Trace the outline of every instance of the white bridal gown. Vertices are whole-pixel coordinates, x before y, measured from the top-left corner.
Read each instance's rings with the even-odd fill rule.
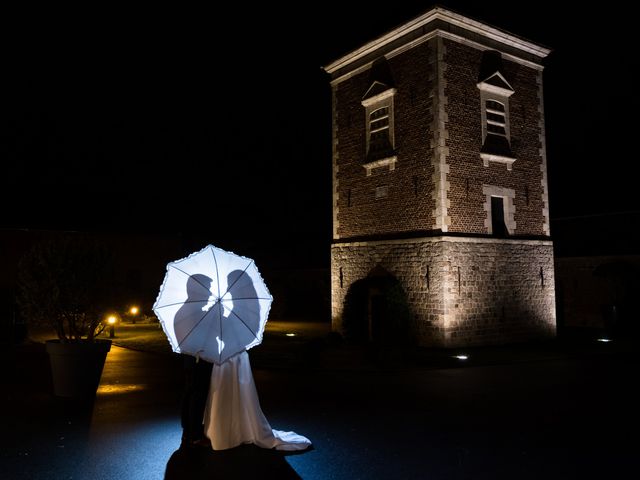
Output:
[[[261,410],[247,351],[243,351],[219,365],[213,364],[209,393],[204,417],[205,433],[210,440],[214,450],[224,450],[244,444],[252,443],[263,448],[291,451],[303,450],[311,445],[310,439],[292,432],[273,430]]]

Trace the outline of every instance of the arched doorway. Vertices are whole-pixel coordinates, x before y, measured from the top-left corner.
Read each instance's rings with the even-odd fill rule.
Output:
[[[404,343],[408,340],[409,334],[410,311],[405,292],[397,278],[381,267],[377,267],[365,278],[354,282],[350,287],[345,298],[344,319],[345,334],[349,340],[358,342],[389,343]]]

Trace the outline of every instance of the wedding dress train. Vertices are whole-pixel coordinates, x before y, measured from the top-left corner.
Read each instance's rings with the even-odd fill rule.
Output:
[[[261,410],[247,351],[243,351],[221,364],[213,364],[210,387],[204,418],[205,433],[210,440],[214,450],[224,450],[244,444],[251,443],[263,448],[291,451],[303,450],[311,445],[310,439],[292,432],[273,430]]]

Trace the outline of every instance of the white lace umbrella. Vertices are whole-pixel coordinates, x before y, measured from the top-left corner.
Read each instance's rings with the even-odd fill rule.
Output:
[[[253,260],[209,245],[202,250],[167,265],[167,271],[153,310],[160,321],[174,352],[196,356],[220,365],[234,355],[261,343],[271,304],[272,298]]]

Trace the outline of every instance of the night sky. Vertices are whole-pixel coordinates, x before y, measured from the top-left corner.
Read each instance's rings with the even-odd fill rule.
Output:
[[[3,12],[2,45],[3,82],[0,124],[3,189],[0,193],[0,228],[62,229],[134,232],[204,234],[209,240],[250,238],[273,243],[305,237],[328,245],[331,235],[331,172],[330,87],[322,66],[430,9],[431,3],[393,1],[383,9],[365,1],[345,8],[343,1],[309,2],[292,9],[274,5],[251,6],[239,3],[219,10],[173,5],[137,8],[107,4],[101,7]],[[640,209],[635,198],[636,149],[631,148],[639,130],[637,113],[640,98],[635,75],[639,64],[631,17],[621,2],[608,2],[598,9],[556,12],[556,2],[443,1],[439,4],[551,48],[544,75],[548,157],[552,219]]]

